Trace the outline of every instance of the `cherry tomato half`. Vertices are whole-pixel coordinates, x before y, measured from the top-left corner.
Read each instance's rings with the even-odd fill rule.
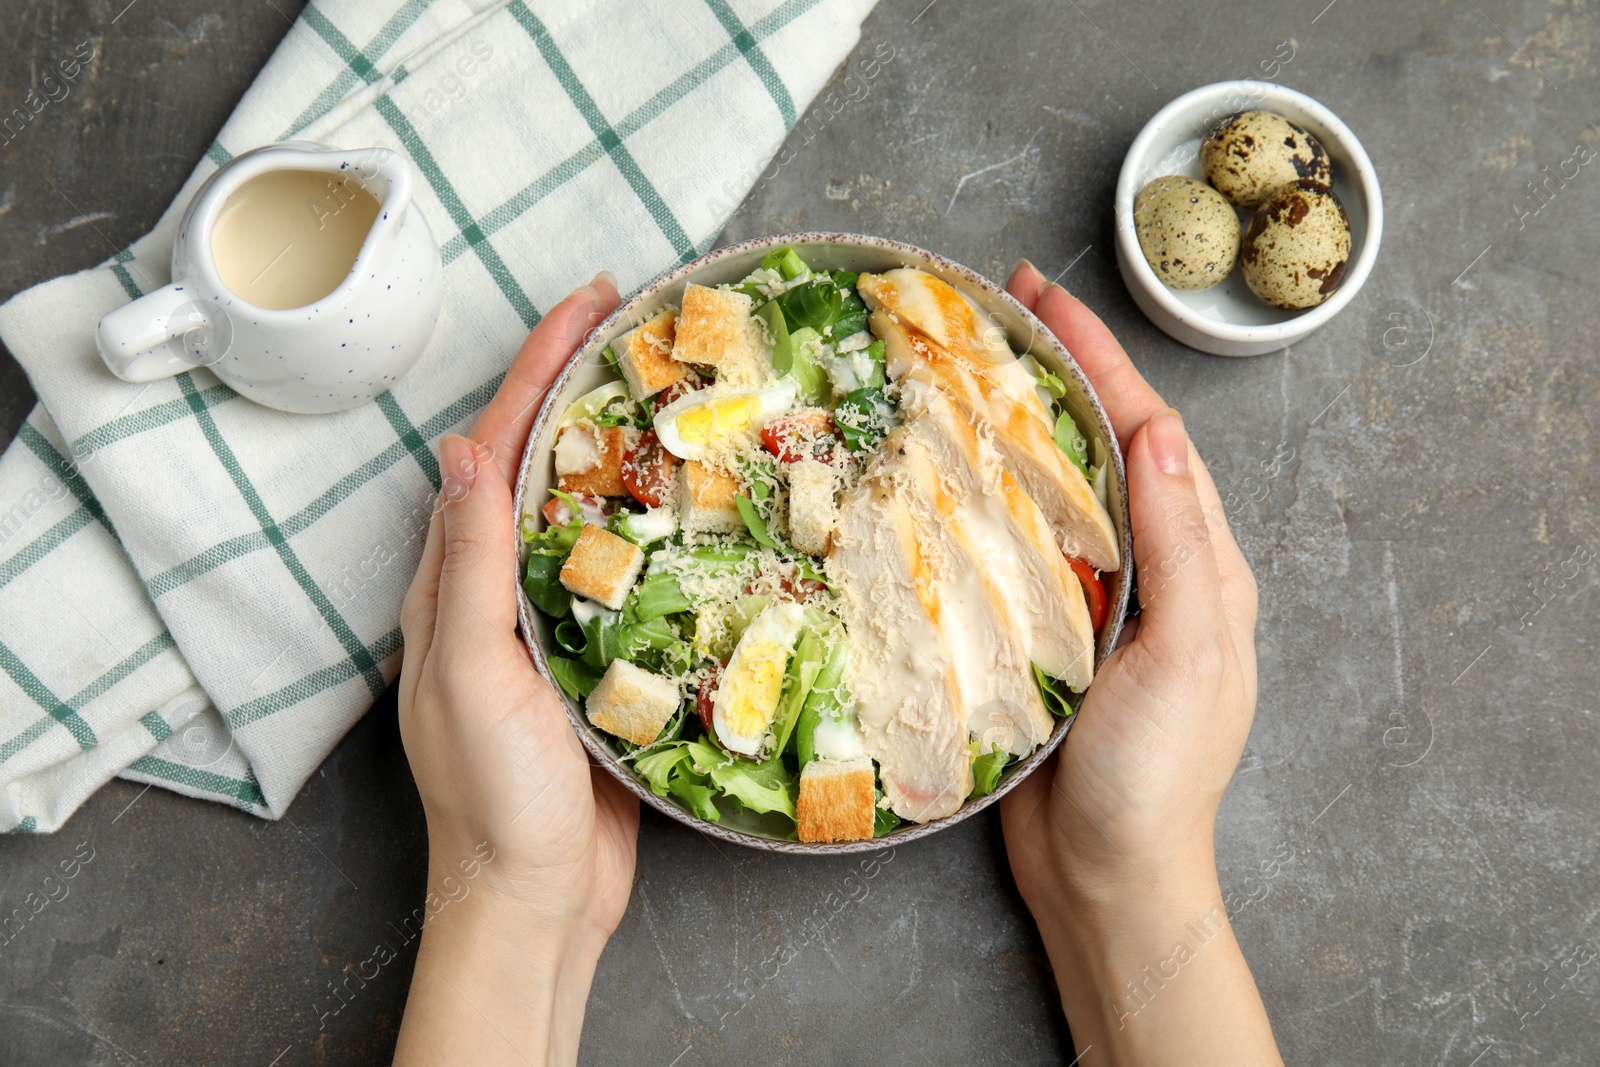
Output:
[[[699,390],[709,384],[709,380],[691,372],[681,379],[657,394],[653,399],[653,411],[658,412],[666,406],[691,392]]]
[[[655,431],[649,430],[641,434],[637,443],[624,455],[620,473],[623,485],[638,502],[648,507],[657,507],[662,504],[665,492],[680,461],[662,446]]]
[[[566,502],[558,497],[552,497],[541,509],[550,527],[566,526],[575,517]],[[583,507],[585,521],[604,525],[605,517],[602,499],[589,493],[581,493],[576,495],[579,502]]]
[[[838,441],[831,413],[820,407],[799,410],[773,420],[762,429],[761,436],[764,447],[782,463],[790,463],[810,458],[829,464]]]
[[[1098,633],[1106,619],[1109,605],[1107,592],[1103,581],[1096,570],[1087,561],[1077,558],[1067,557],[1072,569],[1084,589],[1093,631]]]
[[[696,709],[708,738],[716,739],[714,726],[713,705],[714,696],[723,671],[726,667],[726,663],[712,666],[698,688],[696,696]]]

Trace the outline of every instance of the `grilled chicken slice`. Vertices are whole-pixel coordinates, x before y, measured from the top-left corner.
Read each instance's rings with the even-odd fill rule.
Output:
[[[1002,335],[956,290],[922,271],[901,270],[860,277],[859,288],[871,308],[872,329],[887,342],[888,371],[900,387],[901,425],[890,434],[865,477],[841,499],[827,566],[852,640],[851,681],[865,746],[877,763],[889,806],[903,818],[923,822],[956,812],[972,787],[969,738],[1022,756],[1047,739],[1054,725],[1034,682],[1032,665],[1081,689],[1092,677],[1094,643],[1085,596],[1062,550],[1107,570],[1119,565],[1118,543],[1109,517],[1082,475],[1054,444],[1052,420],[1026,367],[1011,353]]]
[[[1054,445],[1051,422],[1026,368],[1010,352],[997,326],[984,322],[965,297],[943,281],[919,270],[899,269],[880,275],[862,274],[857,286],[872,310],[870,321],[874,333],[886,341],[888,373],[904,388],[916,382],[902,397],[903,410],[931,389],[945,393],[966,416],[984,423],[1007,465],[1047,517],[1062,549],[1102,570],[1115,570],[1119,563],[1118,541],[1110,517],[1083,475]]]
[[[963,707],[947,640],[935,621],[936,604],[907,502],[884,480],[875,476],[864,479],[842,499],[826,569],[837,590],[851,641],[851,685],[866,748],[876,761],[888,804],[902,818],[923,823],[955,812],[971,790],[972,776],[968,748],[968,713]]]
[[[1023,602],[1028,598],[1010,525],[1002,515],[996,523],[985,510],[986,497],[972,498],[941,475],[933,456],[921,441],[898,430],[886,449],[895,459],[895,481],[908,504],[925,569],[923,579],[931,590],[931,612],[949,648],[969,732],[987,750],[997,746],[1016,756],[1031,751],[1048,737],[1053,725],[1033,678],[1029,648],[1031,629]]]
[[[917,329],[942,348],[969,363],[1004,367],[1016,361],[1001,329],[991,322],[956,289],[925,271],[901,267],[879,274],[861,273],[857,281],[857,288],[872,309],[883,308]],[[1031,390],[1034,384],[1029,380],[1025,384]]]
[[[1083,589],[1056,545],[1048,523],[1033,500],[1000,464],[993,452],[944,396],[933,396],[919,414],[892,433],[888,451],[908,442],[925,451],[933,466],[963,499],[972,516],[966,528],[978,531],[976,560],[983,569],[998,576],[1009,593],[1010,610],[1023,630],[1030,660],[1046,673],[1080,690],[1092,680],[1095,639]]]
[[[949,356],[952,365],[972,375],[982,397],[997,389],[1025,413],[1034,417],[1048,433],[1054,428],[1047,405],[1041,400],[1035,379],[1010,349],[1003,330],[954,287],[924,271],[901,268],[879,275],[863,274],[858,280],[858,288],[871,311],[882,310],[925,338],[930,345]]]

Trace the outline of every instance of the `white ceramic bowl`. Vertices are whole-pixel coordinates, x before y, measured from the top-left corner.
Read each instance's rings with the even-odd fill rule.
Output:
[[[1376,171],[1358,139],[1331,110],[1307,95],[1279,85],[1249,80],[1215,83],[1185,93],[1157,112],[1134,140],[1124,160],[1115,192],[1116,257],[1124,280],[1136,303],[1152,322],[1171,337],[1195,349],[1221,356],[1252,356],[1279,350],[1313,333],[1353,300],[1371,272],[1380,246],[1383,224],[1382,198]],[[1334,191],[1345,207],[1352,231],[1352,254],[1342,284],[1328,300],[1313,308],[1295,312],[1272,307],[1250,292],[1238,267],[1223,282],[1206,290],[1176,291],[1163,284],[1142,255],[1133,221],[1133,201],[1143,186],[1156,177],[1174,173],[1204,181],[1198,152],[1205,135],[1232,115],[1245,110],[1271,111],[1305,128],[1322,143],[1332,162]],[[1242,229],[1249,217],[1241,212]]]
[[[658,278],[630,298],[587,336],[551,387],[537,415],[523,455],[515,493],[515,515],[538,511],[555,480],[553,452],[560,416],[577,397],[616,377],[601,354],[608,343],[668,305],[679,304],[687,282],[712,285],[738,281],[758,266],[765,253],[788,245],[814,268],[880,272],[901,266],[925,269],[971,297],[1005,333],[1014,351],[1031,353],[1067,385],[1066,407],[1089,438],[1098,438],[1111,458],[1114,476],[1109,487],[1109,511],[1119,539],[1123,568],[1108,577],[1109,616],[1096,637],[1096,668],[1113,649],[1122,626],[1134,574],[1123,460],[1114,430],[1090,383],[1059,341],[1003,289],[964,266],[913,246],[882,238],[840,233],[797,233],[758,238],[713,251]],[[1073,720],[1059,720],[1051,736],[1033,753],[1007,768],[993,793],[968,802],[948,817],[922,824],[904,824],[882,839],[814,845],[784,838],[764,816],[726,814],[717,824],[696,817],[673,797],[659,797],[622,762],[611,738],[591,725],[576,701],[560,696],[579,738],[593,757],[643,802],[695,829],[728,842],[779,852],[819,854],[872,850],[926,836],[991,806],[1058,747]],[[517,580],[520,628],[537,668],[560,693],[547,664],[546,653],[562,654],[553,637],[553,621],[533,607],[522,590],[519,570]]]

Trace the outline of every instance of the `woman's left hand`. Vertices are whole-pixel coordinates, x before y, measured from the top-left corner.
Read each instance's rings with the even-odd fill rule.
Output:
[[[468,437],[448,435],[438,445],[442,488],[418,571],[401,613],[406,646],[399,696],[400,730],[426,812],[429,842],[429,913],[396,1062],[572,1062],[585,1000],[599,952],[623,915],[631,891],[639,817],[638,802],[588,759],[553,690],[536,671],[518,634],[512,483],[536,410],[562,366],[585,336],[619,301],[614,285],[604,273],[554,308],[530,334],[511,365],[504,382]]]

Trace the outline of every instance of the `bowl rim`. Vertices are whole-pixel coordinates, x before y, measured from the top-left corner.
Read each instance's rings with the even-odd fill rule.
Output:
[[[1062,742],[1077,716],[1056,721],[1046,741],[1016,764],[989,795],[963,802],[951,815],[924,823],[905,823],[888,834],[861,841],[818,843],[772,838],[701,819],[667,798],[658,796],[607,748],[576,702],[565,695],[553,677],[533,626],[533,608],[521,584],[521,522],[531,469],[543,456],[535,448],[550,420],[560,417],[571,378],[619,334],[618,325],[641,323],[640,309],[660,300],[662,292],[724,259],[789,246],[823,244],[919,259],[948,276],[953,276],[1005,304],[1021,325],[1057,355],[1091,409],[1111,456],[1118,494],[1112,517],[1118,528],[1122,564],[1103,633],[1097,635],[1096,670],[1117,646],[1135,578],[1125,462],[1113,425],[1089,379],[1061,341],[1030,311],[998,285],[964,265],[906,242],[856,233],[805,231],[752,238],[714,249],[661,274],[622,301],[603,321],[591,328],[545,392],[524,445],[514,492],[512,534],[517,553],[519,575],[515,581],[520,635],[542,677],[549,683],[586,751],[630,792],[659,812],[700,832],[728,842],[765,851],[795,854],[826,855],[877,851],[931,835],[973,815],[995,803],[1042,764]]]
[[[1246,79],[1207,84],[1188,91],[1163,106],[1146,123],[1127,150],[1118,178],[1115,196],[1115,237],[1129,270],[1160,310],[1205,336],[1234,343],[1285,343],[1313,333],[1353,300],[1372,271],[1381,242],[1383,226],[1382,194],[1374,165],[1355,133],[1328,107],[1306,93],[1275,83]],[[1251,110],[1270,110],[1274,101],[1288,102],[1314,116],[1352,163],[1356,188],[1366,209],[1365,233],[1342,284],[1330,299],[1283,322],[1258,325],[1233,324],[1205,315],[1178,299],[1155,274],[1140,249],[1132,211],[1137,173],[1156,137],[1184,110],[1235,94],[1247,94]],[[1343,189],[1334,191],[1341,199],[1350,194]]]

